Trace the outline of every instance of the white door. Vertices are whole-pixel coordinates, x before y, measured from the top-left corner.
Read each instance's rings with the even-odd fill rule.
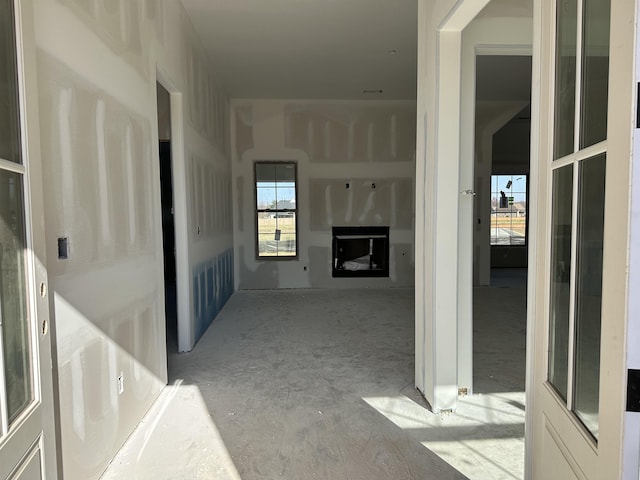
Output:
[[[48,304],[43,242],[43,227],[37,108],[37,87],[35,83],[33,15],[30,1],[0,1],[0,277],[0,479],[32,479],[57,477],[54,445],[51,373],[51,355],[47,321]]]
[[[534,219],[535,251],[530,259],[535,281],[530,291],[530,320],[534,329],[532,375],[529,387],[533,393],[531,430],[533,437],[529,452],[532,477],[536,479],[621,479],[622,424],[624,415],[626,382],[625,363],[627,253],[629,244],[629,185],[634,93],[635,0],[541,0],[536,2],[537,56],[540,83],[535,95],[538,109],[537,140],[532,156],[535,167],[535,204],[538,209]]]

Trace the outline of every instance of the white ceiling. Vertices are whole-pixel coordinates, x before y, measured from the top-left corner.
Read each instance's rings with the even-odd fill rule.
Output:
[[[416,99],[417,0],[181,0],[215,67],[216,79],[232,98],[381,99]],[[530,16],[532,0],[492,0],[481,16],[500,16],[504,10],[511,16]],[[382,93],[365,94],[363,90],[382,90]]]

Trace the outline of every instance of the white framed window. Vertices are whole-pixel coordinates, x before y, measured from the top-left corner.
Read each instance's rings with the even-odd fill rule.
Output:
[[[260,259],[297,259],[297,166],[295,162],[285,161],[260,161],[255,163],[256,228],[256,256]]]
[[[491,231],[490,240],[490,245],[518,245],[522,246],[526,245],[527,233],[527,174],[517,175],[491,175],[491,222],[490,227]]]

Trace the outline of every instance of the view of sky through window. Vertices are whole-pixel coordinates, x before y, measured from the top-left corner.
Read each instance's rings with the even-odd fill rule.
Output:
[[[257,182],[257,205],[258,209],[276,208],[276,202],[280,202],[285,201],[295,203],[295,182]],[[289,208],[287,207],[278,206],[281,208]]]

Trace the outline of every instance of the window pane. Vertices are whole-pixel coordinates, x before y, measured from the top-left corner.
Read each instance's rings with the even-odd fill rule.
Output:
[[[3,0],[0,4],[0,66],[0,100],[0,159],[20,163],[20,136],[19,131],[17,73],[15,50],[15,43],[13,19],[14,19],[13,2]]]
[[[573,164],[554,170],[552,187],[551,276],[549,347],[549,365],[548,380],[566,402],[567,394],[570,295],[572,216],[573,182]]]
[[[258,210],[271,209],[282,209],[293,210],[296,208],[295,201],[296,197],[295,170],[295,164],[279,162],[281,163],[256,163],[256,183],[257,193],[256,198]]]
[[[280,232],[280,238],[278,247],[279,255],[282,256],[296,256],[296,219],[293,212],[286,212],[277,219],[277,227]]]
[[[261,183],[270,184],[264,186],[275,186],[276,178],[276,171],[275,164],[271,163],[256,163],[256,182]]]
[[[257,207],[259,210],[264,209],[272,209],[276,208],[277,201],[275,184],[271,184],[263,182],[257,182],[257,193],[256,197],[257,201]]]
[[[577,265],[576,274],[576,319],[574,401],[574,411],[597,439],[598,433],[599,376],[600,366],[601,310],[602,284],[605,177],[606,156],[602,154],[582,162],[580,167],[578,201]]]
[[[32,384],[28,327],[26,307],[24,258],[25,252],[25,237],[22,180],[20,175],[0,170],[0,319],[5,370],[9,422],[13,421],[32,400]]]
[[[271,232],[266,234],[260,230],[258,234],[258,256],[277,256],[278,254],[277,243],[274,238],[275,232]]]
[[[556,68],[555,89],[554,160],[574,152],[575,105],[576,83],[576,47],[577,25],[577,0],[558,0],[557,5]]]
[[[294,183],[296,179],[295,176],[295,166],[292,164],[281,163],[276,165],[276,178],[278,182],[283,182]]]
[[[584,0],[583,64],[581,100],[581,138],[580,147],[584,148],[606,139],[608,100],[609,54],[610,6],[610,0]]]
[[[279,182],[276,188],[277,208],[280,209],[292,210],[296,209],[296,194],[295,183],[291,182]]]
[[[296,247],[296,217],[294,212],[262,212],[258,214],[258,256],[296,256],[297,252]]]

